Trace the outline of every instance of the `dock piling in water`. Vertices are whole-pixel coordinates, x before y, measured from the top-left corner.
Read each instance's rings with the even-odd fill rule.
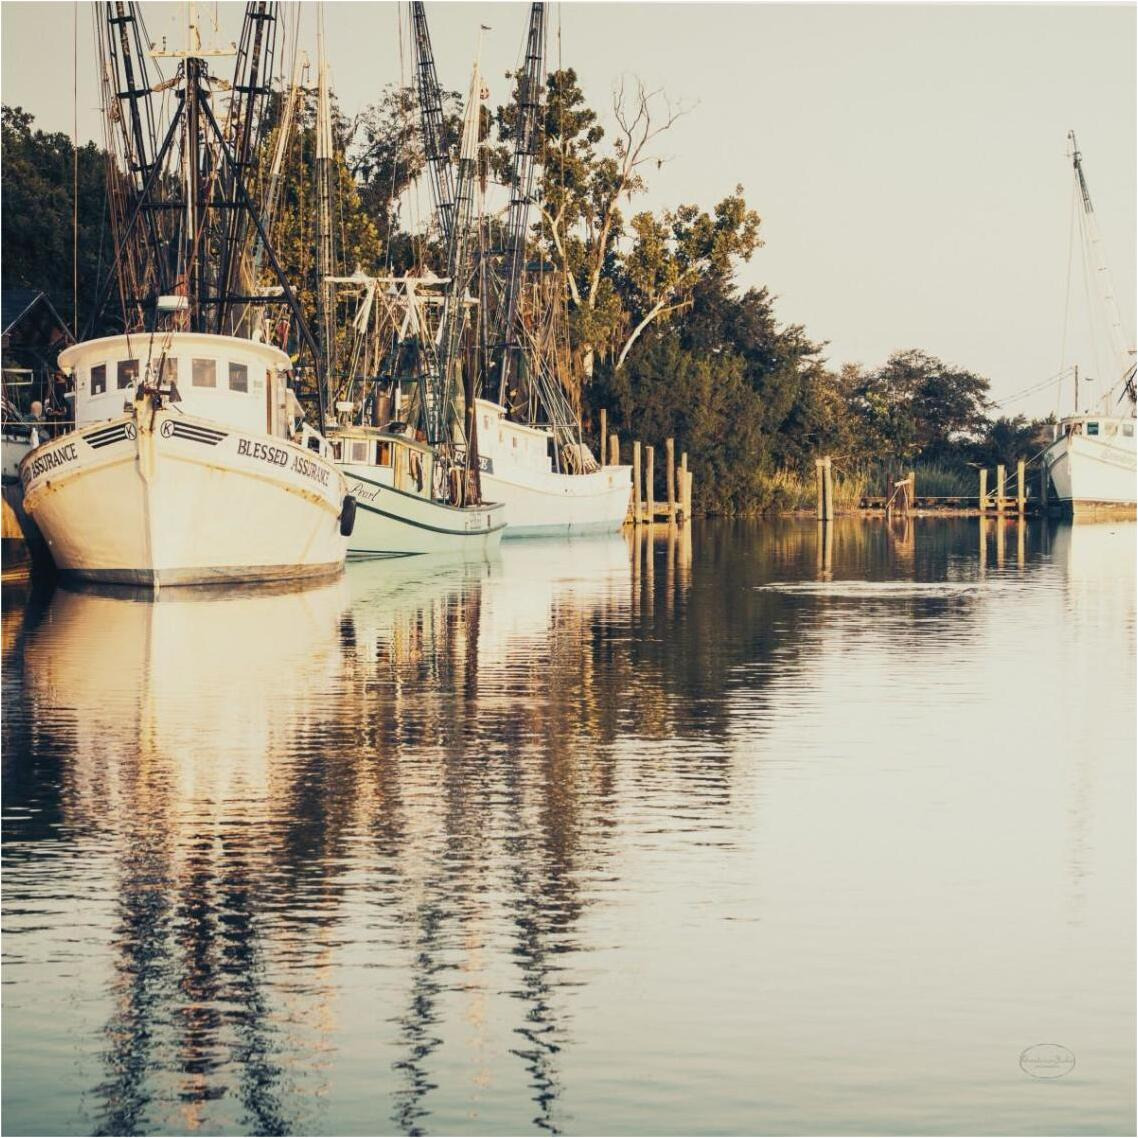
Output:
[[[833,489],[832,466],[831,458],[827,455],[821,461],[821,473],[822,477],[821,494],[821,520],[830,522],[833,518]]]
[[[642,507],[643,500],[641,496],[642,485],[641,472],[641,442],[637,440],[632,443],[632,462],[633,468],[632,477],[633,483],[632,504],[634,525],[639,526],[643,520]]]
[[[1005,511],[1006,475],[1006,466],[1002,463],[997,465],[996,484],[996,507],[998,515],[1003,515]]]
[[[646,457],[646,487],[647,521],[650,526],[654,521],[654,447],[650,445],[645,447]]]
[[[676,481],[674,455],[674,439],[670,437],[665,440],[666,464],[666,481],[668,512],[669,522],[673,522],[675,518],[676,498]]]

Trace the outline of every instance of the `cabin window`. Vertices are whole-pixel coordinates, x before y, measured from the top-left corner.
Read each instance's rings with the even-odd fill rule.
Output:
[[[337,462],[342,461],[342,443],[338,440],[330,442],[332,456],[333,460]]]
[[[1125,437],[1134,437],[1134,424],[1129,422],[1122,425],[1122,432]]]
[[[176,385],[178,377],[178,362],[176,358],[163,358],[159,360],[155,370],[156,379],[159,384]]]
[[[214,388],[217,386],[216,361],[212,359],[204,359],[194,358],[192,362],[192,384],[196,387]]]
[[[103,394],[106,390],[106,364],[101,364],[92,367],[90,374],[90,392],[91,396],[95,396]]]
[[[230,362],[228,366],[229,386],[230,390],[246,393],[248,392],[248,365]]]
[[[1099,426],[1098,422],[1088,422],[1086,425],[1086,433],[1090,436],[1097,436],[1099,433]]]
[[[1117,433],[1117,424],[1113,423],[1107,423],[1103,425],[1103,433],[1107,436],[1115,436]]]
[[[367,464],[369,460],[369,444],[367,440],[351,440],[351,456],[349,461],[363,464]]]
[[[118,360],[117,367],[117,389],[129,388],[137,382],[139,375],[139,363],[137,359]]]
[[[392,448],[390,443],[386,442],[379,442],[377,445],[377,452],[376,465],[387,467],[391,466],[392,462]]]

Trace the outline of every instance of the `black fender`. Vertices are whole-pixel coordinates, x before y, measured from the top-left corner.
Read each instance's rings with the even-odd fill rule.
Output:
[[[349,493],[343,499],[340,517],[340,534],[350,538],[354,529],[357,507],[357,499]]]

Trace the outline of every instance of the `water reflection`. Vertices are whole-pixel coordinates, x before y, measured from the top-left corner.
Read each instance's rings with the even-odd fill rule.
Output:
[[[920,1115],[866,1113],[837,1090],[828,1116],[795,1063],[813,1047],[836,1070],[830,1039],[784,1033],[816,1021],[831,978],[825,931],[846,902],[833,896],[836,867],[868,859],[852,886],[884,935],[921,913],[944,934],[933,899],[976,916],[951,867],[928,861],[929,894],[914,892],[848,831],[851,810],[922,859],[909,816],[942,825],[944,795],[961,795],[962,834],[997,813],[963,748],[971,723],[987,743],[1014,638],[1055,637],[1076,677],[1105,658],[1133,674],[1133,564],[1125,549],[1103,538],[1036,526],[1002,555],[988,523],[742,522],[589,541],[509,543],[484,564],[420,559],[356,565],[335,585],[279,594],[164,593],[157,602],[69,591],[4,613],[5,1107],[14,1129],[348,1133],[707,1128],[699,1103],[720,1103],[716,1126],[730,1130],[922,1128]],[[1104,825],[1099,766],[1116,773],[1125,724],[1093,755],[1068,764],[1069,737],[1040,766],[1071,775],[1035,785],[1041,811],[1068,815],[1067,876],[1080,909],[1068,924],[1099,931]],[[853,1024],[912,1015],[874,984],[879,964],[906,947],[868,937],[859,924],[833,930],[842,973],[861,975],[869,1005],[842,989]],[[787,1106],[762,1105],[744,1055],[768,1054]],[[900,730],[932,715],[937,728],[911,747]],[[1071,689],[1083,710],[1099,710],[1101,697]],[[665,1010],[671,1018],[657,1036],[642,1026]],[[1031,889],[1012,874],[1006,899]],[[1020,773],[1032,756],[1004,754]],[[827,814],[833,793],[852,809]]]

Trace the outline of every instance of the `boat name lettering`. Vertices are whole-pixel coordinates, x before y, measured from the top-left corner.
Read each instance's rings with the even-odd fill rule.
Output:
[[[46,471],[59,467],[76,460],[78,456],[76,444],[72,443],[45,453],[38,457],[25,468],[23,477],[24,485]]]
[[[329,471],[327,467],[298,455],[293,458],[292,470],[305,476],[327,487],[329,479]]]
[[[238,440],[238,455],[252,457],[279,466],[284,467],[288,465],[288,451],[283,448],[271,446],[243,438]]]
[[[378,488],[368,488],[359,483],[351,482],[349,488],[352,495],[358,499],[371,502],[375,501],[378,495]]]

